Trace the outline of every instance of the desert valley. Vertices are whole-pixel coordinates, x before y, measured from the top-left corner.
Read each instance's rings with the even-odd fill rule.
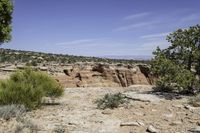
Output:
[[[188,102],[189,96],[163,92],[157,92],[153,90],[154,84],[154,78],[150,72],[148,63],[140,62],[129,64],[118,63],[94,62],[79,62],[71,64],[67,63],[52,63],[48,62],[48,64],[40,63],[32,67],[49,74],[57,80],[64,88],[64,95],[57,99],[46,98],[44,105],[39,109],[28,112],[19,112],[18,116],[7,120],[1,119],[1,124],[0,129],[2,133],[13,132],[34,132],[43,133],[56,132],[60,133],[64,132],[75,133],[83,133],[87,132],[96,133],[125,133],[146,132],[177,133],[183,133],[191,131],[195,132],[199,130],[198,126],[200,125],[200,108],[191,106]],[[124,95],[127,101],[114,109],[98,109],[95,100],[101,98],[106,94],[116,94],[120,93]],[[1,72],[1,79],[9,78],[9,75],[18,70],[24,70],[27,64],[18,62],[13,64],[6,62],[1,65],[0,74]],[[22,53],[18,52],[18,56]]]

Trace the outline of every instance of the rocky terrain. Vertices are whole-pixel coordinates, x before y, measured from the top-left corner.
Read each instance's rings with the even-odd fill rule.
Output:
[[[149,72],[149,65],[141,64],[124,65],[120,64],[92,63],[77,63],[75,64],[59,65],[37,66],[34,68],[48,73],[55,77],[57,81],[61,83],[65,88],[65,92],[63,96],[55,101],[51,99],[50,100],[49,104],[31,112],[27,112],[24,116],[20,116],[21,122],[19,122],[19,117],[6,120],[0,118],[0,133],[11,133],[16,132],[28,133],[30,128],[32,132],[45,133],[57,132],[76,133],[141,133],[145,132],[160,133],[177,133],[200,132],[200,107],[193,107],[188,104],[188,97],[186,96],[164,93],[153,92],[152,90],[154,79]],[[102,98],[105,94],[110,93],[112,94],[120,92],[125,95],[128,100],[128,102],[113,110],[109,109],[102,110],[97,108],[97,105],[94,101],[99,98]],[[23,69],[25,65],[3,65],[0,69],[0,79],[4,79],[8,78],[10,74],[18,69]],[[25,129],[21,130],[24,125]]]
[[[56,105],[52,105],[44,106],[41,108],[27,113],[24,117],[26,120],[30,119],[36,126],[39,133],[50,133],[58,129],[67,133],[143,133],[147,132],[164,133],[185,133],[195,131],[199,132],[198,125],[200,125],[200,108],[192,107],[187,104],[187,97],[185,96],[174,95],[166,93],[152,93],[152,86],[148,85],[134,85],[129,87],[123,88],[113,88],[101,87],[97,88],[92,87],[84,88],[81,87],[77,88],[66,88],[64,96],[62,98],[55,100],[60,104]],[[110,109],[101,110],[97,108],[96,104],[94,102],[97,98],[101,98],[107,93],[116,93],[121,92],[129,98],[129,102],[122,105],[118,108],[112,110]],[[17,123],[15,118],[7,121],[0,119],[0,129],[1,133],[7,133],[12,132],[16,129]]]
[[[64,65],[54,64],[50,64],[43,66],[42,65],[38,66],[32,66],[32,67],[41,71],[44,71],[55,77],[63,86],[68,88],[69,87],[128,87],[128,86],[137,84],[144,85],[152,85],[154,80],[152,76],[150,75],[149,70],[149,66],[144,64],[134,64],[130,65],[120,64],[96,63],[76,63],[74,64],[68,64]],[[23,64],[19,64],[15,65],[11,64],[5,64],[0,66],[0,79],[4,79],[9,77],[10,73],[11,73],[19,69],[22,69],[27,65]]]
[[[98,64],[92,64],[82,65],[78,64],[80,65],[72,65],[64,66],[63,69],[64,73],[57,74],[56,79],[62,84],[66,87],[127,87],[131,85],[137,84],[146,85],[150,85],[153,83],[153,79],[150,74],[148,66],[143,64],[141,65],[137,64],[133,65],[124,65],[120,64],[118,65]]]

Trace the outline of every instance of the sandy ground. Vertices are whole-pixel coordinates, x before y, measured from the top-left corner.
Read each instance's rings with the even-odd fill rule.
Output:
[[[140,94],[146,93],[151,90],[151,86],[133,86],[129,88],[69,88],[65,89],[65,93],[62,98],[58,99],[59,105],[44,106],[37,110],[32,111],[27,113],[25,117],[37,124],[40,130],[39,133],[51,133],[55,128],[60,127],[64,128],[66,133],[145,133],[149,125],[152,125],[158,132],[163,133],[187,133],[190,128],[197,126],[200,122],[200,108],[189,108],[185,107],[187,103],[187,96],[180,99],[171,99],[170,96],[160,95],[159,96],[152,94],[144,94],[145,98],[153,96],[156,100],[152,102],[146,102],[142,101],[132,100],[116,109],[112,110],[108,109],[104,110],[100,110],[96,108],[95,99],[103,97],[106,93],[129,92],[135,92]],[[16,125],[12,120],[6,121],[0,120],[0,132],[4,133],[11,132]],[[121,126],[119,125],[124,122],[137,122],[141,124],[137,126]]]

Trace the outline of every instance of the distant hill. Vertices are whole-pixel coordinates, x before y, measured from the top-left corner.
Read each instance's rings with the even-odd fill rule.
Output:
[[[109,55],[107,56],[103,56],[103,58],[115,59],[119,59],[132,60],[151,60],[153,56],[149,55],[121,55],[123,56],[115,55]]]
[[[40,63],[62,63],[66,64],[80,62],[96,62],[115,63],[122,63],[126,64],[141,63],[148,63],[149,61],[143,58],[139,59],[140,58],[136,59],[136,57],[134,60],[130,58],[131,59],[125,58],[127,59],[119,58],[115,58],[111,59],[111,57],[106,57],[102,58],[98,57],[93,57],[79,56],[59,54],[46,53],[30,51],[14,50],[10,49],[6,49],[0,48],[0,62],[3,63],[7,62],[10,63],[14,63],[18,62],[25,63],[29,62]]]

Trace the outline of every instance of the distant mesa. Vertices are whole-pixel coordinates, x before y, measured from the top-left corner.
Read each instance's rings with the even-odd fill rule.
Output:
[[[116,59],[120,59],[135,60],[151,60],[153,56],[151,55],[120,55],[122,56],[116,55],[108,55],[106,56],[102,56],[102,58]]]

